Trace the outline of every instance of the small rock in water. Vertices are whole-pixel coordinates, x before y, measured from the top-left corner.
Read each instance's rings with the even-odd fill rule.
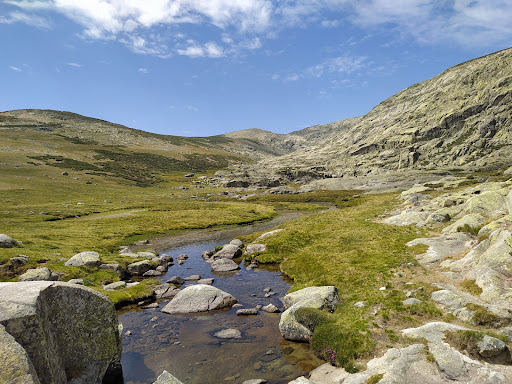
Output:
[[[204,284],[209,285],[213,284],[213,283],[215,279],[213,278],[207,278],[199,280],[196,282],[199,284]]]
[[[197,281],[201,279],[201,276],[199,275],[190,275],[192,276],[185,277],[184,280],[187,281]]]
[[[182,277],[178,276],[174,276],[165,282],[170,283],[180,285],[184,283],[185,281]]]
[[[267,382],[266,380],[262,379],[250,379],[252,380],[247,380],[242,383],[243,384],[266,384]],[[261,369],[261,366],[260,367]]]
[[[273,289],[269,287],[265,287],[263,291],[268,293],[269,292],[273,291],[271,290]]]
[[[240,309],[236,311],[236,314],[240,316],[258,315],[258,309],[256,308],[246,308],[244,309]]]
[[[149,320],[152,322],[154,322],[158,320],[158,316],[155,316]]]
[[[223,339],[238,339],[242,337],[242,334],[240,330],[234,329],[226,329],[219,331],[214,334],[215,337]]]
[[[280,311],[276,306],[272,304],[268,304],[268,305],[262,307],[262,310],[269,313],[276,313]]]
[[[143,307],[145,309],[154,309],[159,307],[160,306],[156,303],[152,303]],[[152,319],[151,321],[153,321]]]
[[[126,337],[127,336],[131,336],[132,335],[132,331],[127,330],[129,331],[125,332]]]

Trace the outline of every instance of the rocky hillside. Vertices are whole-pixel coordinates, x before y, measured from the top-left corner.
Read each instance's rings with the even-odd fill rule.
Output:
[[[261,162],[262,167],[278,169],[318,166],[325,166],[334,177],[374,174],[406,168],[419,169],[460,168],[476,169],[498,168],[510,163],[512,156],[512,49],[508,49],[452,67],[434,78],[414,85],[385,100],[364,116],[292,133],[290,137],[304,137],[310,145],[299,148],[292,154]]]

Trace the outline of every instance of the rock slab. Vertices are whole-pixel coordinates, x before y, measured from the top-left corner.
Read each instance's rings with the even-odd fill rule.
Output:
[[[121,348],[117,316],[113,303],[105,296],[89,288],[70,283],[34,281],[21,283],[0,283],[0,324],[12,338],[5,336],[1,337],[0,350],[7,348],[16,349],[12,339],[22,347],[33,366],[34,370],[23,360],[23,352],[18,348],[17,357],[25,374],[33,377],[33,381],[0,381],[9,383],[76,384],[99,384],[103,382],[122,383],[122,372],[120,364]]]

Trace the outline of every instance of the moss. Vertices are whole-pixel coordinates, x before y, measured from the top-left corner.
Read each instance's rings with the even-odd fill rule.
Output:
[[[331,316],[328,312],[318,309],[305,307],[301,307],[296,311],[294,315],[296,320],[307,328],[311,331],[313,331],[319,326],[326,323],[333,322]]]
[[[366,382],[366,384],[375,384],[379,382],[384,376],[384,374],[374,374],[376,375],[372,375]]]
[[[123,306],[139,302],[146,299],[153,297],[153,288],[162,283],[157,280],[153,279],[145,279],[138,284],[134,286],[113,291],[105,291],[100,287],[91,287],[97,290],[109,297],[117,308],[121,308]]]
[[[482,226],[473,227],[468,224],[464,224],[463,226],[457,227],[457,232],[464,232],[475,236],[478,235],[479,232],[482,227]]]

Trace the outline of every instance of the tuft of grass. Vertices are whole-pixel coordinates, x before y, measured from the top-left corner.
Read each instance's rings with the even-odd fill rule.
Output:
[[[457,232],[464,232],[474,236],[478,235],[479,232],[482,227],[482,226],[473,227],[468,224],[464,224],[464,225],[457,228]]]
[[[509,321],[498,316],[488,311],[485,307],[470,303],[465,306],[469,311],[473,311],[472,322],[477,325],[490,327],[495,328],[499,328],[505,325]]]
[[[100,287],[91,287],[97,290],[109,297],[118,309],[126,305],[130,304],[137,303],[146,299],[153,297],[153,288],[162,283],[157,280],[153,279],[145,279],[138,284],[134,286],[127,288],[117,290],[113,291],[105,291]]]
[[[303,307],[298,309],[295,313],[295,319],[301,324],[313,332],[318,326],[332,322],[332,318],[329,312],[313,308]]]
[[[376,375],[372,375],[366,382],[366,384],[377,384],[384,376],[384,374],[374,374]]]
[[[487,360],[479,354],[479,348],[477,344],[482,340],[485,335],[497,338],[501,340],[507,344],[508,340],[505,336],[492,332],[488,331],[484,332],[472,330],[459,330],[452,332],[447,332],[445,335],[445,341],[458,350],[466,354],[470,357],[474,359],[481,360]],[[510,360],[508,363],[510,364]]]
[[[477,285],[475,280],[466,280],[461,283],[461,287],[466,291],[471,294],[475,296],[478,296],[483,292],[481,288]]]

